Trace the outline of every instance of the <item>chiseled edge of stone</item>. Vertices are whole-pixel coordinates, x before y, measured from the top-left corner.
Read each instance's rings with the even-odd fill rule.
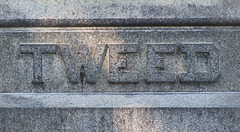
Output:
[[[200,92],[196,93],[180,92],[153,93],[144,93],[139,92],[135,93],[0,93],[0,108],[240,108],[240,92]]]

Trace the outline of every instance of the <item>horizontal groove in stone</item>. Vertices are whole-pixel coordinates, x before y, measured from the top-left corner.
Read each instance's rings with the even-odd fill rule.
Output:
[[[0,19],[0,27],[103,27],[108,26],[112,27],[125,26],[240,26],[240,18],[233,19],[225,18],[185,18],[179,19],[181,18],[163,19],[165,18],[160,19],[156,18],[144,19],[134,19],[128,18],[130,19],[10,19],[8,20],[4,19]]]
[[[0,108],[240,108],[240,92],[202,92],[198,93],[190,92],[177,92],[155,93],[144,93],[138,92],[136,93],[0,93]]]
[[[239,32],[240,30],[240,26],[194,26],[185,26],[181,27],[165,26],[166,27],[160,26],[152,27],[148,26],[136,27],[130,27],[124,26],[122,27],[0,27],[0,33],[4,33],[7,32],[12,33],[10,32],[19,33],[24,33],[22,32],[31,33],[31,32],[38,33],[45,33],[49,32],[56,33],[62,32],[66,33],[79,32],[83,33],[87,32],[87,33],[91,32],[92,33],[96,32],[96,31],[101,33],[106,32],[108,33],[111,32],[154,32],[152,31],[159,32],[185,32],[189,31],[194,32]]]

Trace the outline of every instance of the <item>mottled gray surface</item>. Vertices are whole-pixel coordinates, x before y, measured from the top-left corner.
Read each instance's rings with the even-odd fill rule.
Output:
[[[1,28],[0,31],[0,68],[0,92],[4,93],[13,92],[217,92],[240,91],[240,53],[239,55],[240,47],[239,43],[240,39],[240,27],[234,27],[161,27],[125,28],[120,28]],[[34,49],[39,55],[37,59],[42,61],[42,75],[41,68],[36,68],[32,65],[39,66],[40,62],[33,63],[34,57],[37,55],[21,53],[21,45],[29,46],[33,45],[48,46],[49,43],[53,46],[57,46],[57,51],[48,55],[42,48]],[[148,50],[149,46],[154,45],[164,45],[171,48],[173,43],[175,48],[172,53],[162,53],[158,51],[154,51],[155,56],[151,56],[152,52]],[[156,71],[159,77],[163,73],[167,73],[164,82],[157,78],[158,82],[148,82],[147,77],[148,71]],[[42,77],[42,83],[34,83],[34,77]],[[168,73],[175,73],[175,78],[170,77]],[[120,50],[110,50],[117,46]],[[110,82],[113,77],[118,80]],[[154,60],[159,60],[159,62],[153,64]],[[182,77],[187,74],[187,79]],[[36,73],[34,75],[34,68]]]
[[[146,25],[150,26],[157,25],[183,25],[187,26],[194,25],[240,25],[240,4],[239,0],[183,0],[143,0],[139,1],[133,0],[106,0],[102,1],[96,0],[50,0],[46,1],[42,0],[1,0],[0,7],[0,26],[9,26],[7,27],[16,26],[120,26],[139,25],[141,26]]]
[[[43,132],[49,131],[86,132],[201,132],[209,131],[214,132],[240,132],[240,111],[239,106],[240,78],[240,27],[189,27],[194,26],[240,26],[240,0],[143,0],[139,1],[133,0],[47,0],[0,0],[0,106],[0,132],[24,131]],[[106,26],[149,26],[147,27],[108,27]],[[154,26],[188,26],[186,27],[152,27]],[[50,28],[28,28],[37,26],[52,27]],[[95,26],[90,28],[78,26]],[[130,104],[135,108],[127,108]],[[149,95],[145,92],[154,92]],[[27,28],[15,28],[17,27],[29,27]],[[136,94],[131,92],[141,92]],[[105,26],[101,28],[96,26]]]
[[[239,132],[240,128],[239,122],[240,122],[240,109],[151,109],[147,108],[137,109],[132,108],[124,109],[53,109],[25,109],[17,108],[15,109],[0,109],[0,131],[6,132],[13,131],[17,131],[26,132],[31,131],[42,132],[51,131],[57,132],[61,131],[72,132]]]
[[[191,93],[182,93],[178,92],[176,93],[171,92],[163,93],[146,93],[140,92],[142,93],[90,93],[86,94],[72,93],[0,93],[0,108],[70,108],[68,109],[75,108],[240,108],[240,92],[212,92],[204,93],[206,92],[196,93],[197,92]]]

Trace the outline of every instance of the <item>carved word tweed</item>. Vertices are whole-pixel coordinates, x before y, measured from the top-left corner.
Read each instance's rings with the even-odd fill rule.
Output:
[[[20,52],[23,54],[33,54],[33,83],[43,83],[42,66],[42,54],[55,54],[59,51],[61,54],[65,64],[70,82],[75,83],[81,82],[84,74],[86,76],[87,82],[91,83],[95,83],[97,74],[98,74],[101,68],[107,52],[108,47],[109,49],[109,82],[130,82],[135,83],[139,82],[139,71],[134,64],[131,64],[132,60],[139,60],[139,44],[117,44],[101,45],[97,45],[94,53],[91,55],[87,46],[85,45],[79,45],[76,53],[75,54],[70,50],[69,45],[45,44],[20,44]],[[160,54],[169,54],[178,52],[186,54],[187,64],[187,73],[180,73],[179,77],[181,82],[214,82],[218,77],[220,75],[219,70],[219,52],[217,48],[212,44],[207,43],[207,44],[192,43],[190,44],[183,44],[179,45],[171,44],[147,44],[147,54],[146,75],[145,82],[175,82],[177,78],[176,73],[164,71],[165,64],[164,63],[164,59]],[[199,54],[207,54],[209,62],[209,72],[200,72],[196,70],[197,56]]]

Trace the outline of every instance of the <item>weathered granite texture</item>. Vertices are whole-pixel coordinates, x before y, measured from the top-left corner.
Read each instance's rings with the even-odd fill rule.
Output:
[[[240,4],[239,0],[183,0],[143,0],[139,1],[133,0],[106,0],[102,1],[96,0],[50,0],[46,1],[42,0],[34,0],[30,1],[24,0],[1,0],[0,5],[0,26],[9,26],[7,27],[16,26],[147,26],[157,26],[170,25],[174,26],[179,25],[189,26],[194,25],[203,25],[207,26],[212,25],[240,25]]]
[[[68,109],[77,108],[240,108],[240,92],[186,92],[165,92],[167,93],[160,92],[156,92],[152,93],[146,92],[123,93],[117,92],[119,93],[0,93],[0,108],[70,108]]]
[[[27,109],[17,108],[15,109],[0,109],[0,131],[6,132],[13,131],[17,131],[26,132],[30,131],[39,132],[44,132],[48,131],[53,132],[100,132],[168,132],[234,132],[239,132],[240,128],[239,122],[240,122],[240,109],[168,109],[150,109],[146,108],[138,109],[131,108],[127,109],[61,109]]]
[[[62,93],[0,93],[0,108],[70,108],[68,109],[75,108],[240,108],[240,92],[204,92],[182,93],[178,92],[156,93],[158,92],[150,93],[135,93],[121,93],[116,93]]]
[[[125,28],[120,28],[0,28],[0,81],[0,92],[6,93],[11,92],[219,92],[240,91],[240,53],[239,55],[240,47],[239,43],[240,39],[240,27],[159,27]]]
[[[0,0],[0,112],[0,131],[6,132],[13,131],[29,131],[44,132],[48,131],[91,132],[172,132],[176,131],[191,132],[201,132],[205,131],[218,132],[240,132],[240,111],[239,107],[240,81],[240,27],[215,27],[219,26],[240,26],[240,0],[143,0],[139,1],[133,0],[47,0]],[[145,27],[107,27],[109,26],[147,26]],[[216,26],[214,27],[195,27],[197,26]],[[176,26],[174,27],[156,27],[158,26]],[[81,26],[92,26],[91,28]]]

